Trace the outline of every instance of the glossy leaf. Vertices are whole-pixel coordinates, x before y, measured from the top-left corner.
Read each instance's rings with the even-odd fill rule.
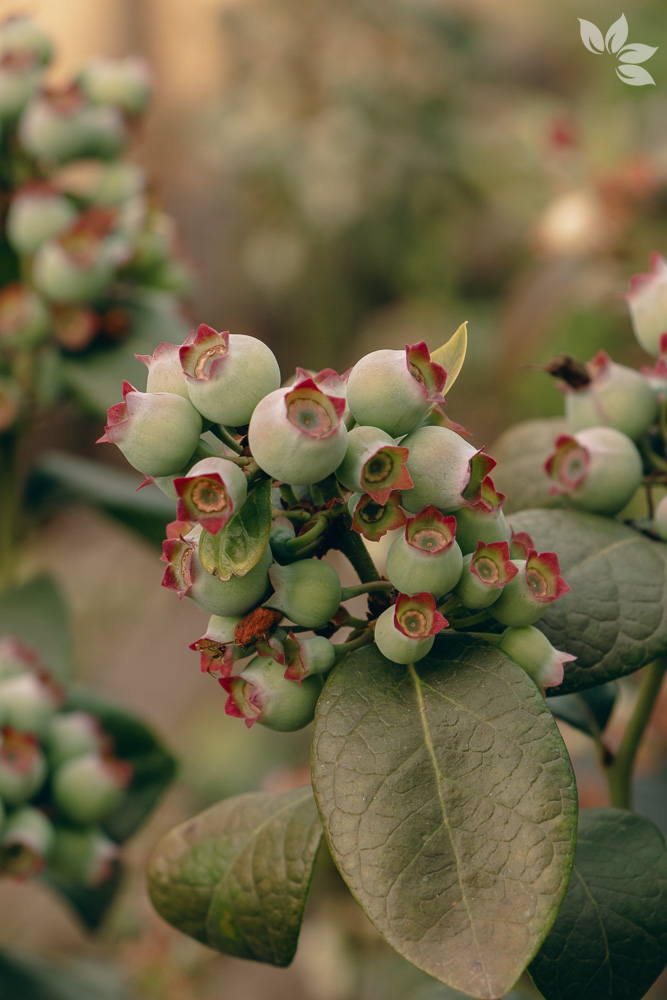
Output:
[[[233,575],[241,577],[247,573],[258,563],[268,544],[271,530],[271,481],[263,480],[250,491],[244,504],[215,536],[207,532],[202,532],[199,545],[199,558],[208,572],[217,574],[221,580],[226,581]]]
[[[577,693],[549,697],[547,704],[556,718],[566,721],[570,725],[591,736],[598,737],[604,729],[612,713],[618,692],[618,686],[614,681]]]
[[[465,359],[467,348],[467,321],[462,323],[449,340],[442,346],[430,354],[431,361],[441,365],[447,373],[447,378],[444,390],[445,394],[450,390],[459,375]]]
[[[374,646],[349,654],[334,671],[320,696],[313,737],[313,784],[333,858],[360,905],[390,944],[412,963],[449,986],[479,998],[499,998],[511,988],[539,946],[553,920],[570,876],[576,823],[576,794],[570,762],[554,721],[538,691],[525,672],[496,648],[463,635],[437,638],[432,654],[408,668],[387,661]]]
[[[65,709],[88,711],[98,718],[104,730],[112,738],[114,754],[131,765],[132,779],[119,805],[105,820],[102,826],[107,835],[117,842],[122,843],[136,831],[154,807],[175,776],[176,762],[145,723],[125,710],[94,695],[79,691],[70,693]]]
[[[42,576],[16,589],[0,594],[0,637],[10,635],[16,636],[28,646],[37,650],[41,655],[44,666],[62,683],[66,683],[71,676],[73,665],[73,642],[67,607],[58,587],[51,577]]]
[[[667,849],[660,831],[646,818],[618,809],[592,809],[581,812],[574,869],[569,888],[557,918],[539,953],[530,967],[531,976],[547,1000],[640,1000],[663,969],[667,958]]]
[[[558,555],[562,574],[571,588],[570,592],[552,603],[537,624],[556,648],[576,655],[578,659],[566,665],[564,682],[554,693],[563,694],[588,688],[636,671],[667,650],[667,608],[664,597],[667,580],[667,545],[648,539],[632,529],[610,518],[563,509],[525,511],[511,516],[510,522],[515,531],[528,531],[540,551],[555,551]]]
[[[40,510],[80,502],[94,505],[159,547],[165,536],[166,524],[175,518],[175,503],[154,486],[138,489],[141,484],[141,476],[107,466],[91,460],[61,452],[54,451],[43,454],[32,469],[28,487],[28,502]]]
[[[244,794],[227,799],[173,829],[160,841],[150,861],[147,878],[151,901],[160,915],[183,932],[224,953],[281,966],[288,965],[294,956],[314,862],[322,832],[309,786],[277,795],[261,792]]]
[[[554,450],[556,438],[567,430],[566,420],[560,418],[548,418],[521,422],[512,426],[494,443],[489,452],[498,463],[491,474],[495,487],[508,496],[503,508],[505,514],[531,507],[553,507],[562,505],[562,499],[549,493],[550,480],[544,469],[545,461]]]

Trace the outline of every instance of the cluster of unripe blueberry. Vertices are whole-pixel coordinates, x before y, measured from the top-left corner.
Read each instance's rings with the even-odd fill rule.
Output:
[[[132,775],[129,764],[115,757],[111,741],[93,714],[63,709],[64,692],[43,665],[37,652],[11,636],[0,640],[0,873],[25,878],[45,870],[55,878],[71,884],[93,886],[110,877],[119,848],[103,831],[103,823],[121,803]]]
[[[654,254],[651,263],[651,273],[633,276],[626,297],[636,337],[642,347],[658,358],[653,366],[637,370],[616,363],[602,350],[585,365],[567,357],[557,359],[546,368],[562,379],[560,386],[565,398],[565,414],[570,431],[558,437],[553,451],[544,465],[551,480],[551,492],[578,509],[621,517],[641,487],[647,487],[649,523],[641,524],[667,541],[667,496],[664,492],[667,479],[667,262],[658,254]],[[654,503],[655,490],[665,494]],[[628,517],[636,518],[635,510],[628,509]]]
[[[474,448],[446,417],[442,404],[447,373],[423,343],[367,354],[344,377],[329,369],[313,374],[298,368],[295,378],[283,387],[277,361],[267,346],[253,338],[200,326],[180,345],[163,343],[144,363],[149,367],[146,393],[124,384],[123,401],[110,408],[103,441],[116,443],[130,463],[177,502],[177,516],[164,543],[164,585],[189,598],[212,617],[204,635],[192,645],[201,653],[202,669],[216,676],[228,695],[226,712],[277,729],[297,729],[311,721],[324,676],[344,653],[373,641],[388,659],[407,666],[429,654],[438,633],[475,627],[483,622],[507,626],[497,642],[530,672],[540,687],[559,683],[567,656],[555,650],[534,626],[549,604],[567,591],[555,553],[538,553],[528,536],[513,535],[501,510],[505,497],[496,491],[489,474],[496,462],[481,450]],[[335,567],[321,557],[330,549],[340,549],[356,569],[362,583],[344,588]],[[395,535],[386,556],[386,577],[381,579],[364,539],[375,542],[392,529]],[[367,593],[370,606],[366,619],[355,618],[345,607],[346,600]],[[345,641],[330,641],[341,629],[350,630]]]
[[[96,342],[114,344],[129,333],[132,325],[128,307],[150,290],[181,294],[189,288],[188,271],[175,259],[173,226],[149,194],[146,172],[122,156],[148,105],[151,87],[145,65],[137,59],[92,61],[69,84],[59,87],[47,86],[44,79],[53,54],[50,39],[29,17],[15,16],[0,22],[0,120],[4,223],[3,286],[0,292],[0,432],[7,429],[35,402],[26,398],[26,356],[43,350],[49,384],[56,376],[58,351],[77,354]]]

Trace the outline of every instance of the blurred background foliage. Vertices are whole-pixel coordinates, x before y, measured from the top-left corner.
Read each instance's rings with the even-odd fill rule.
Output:
[[[598,0],[503,0],[128,0],[35,2],[30,10],[57,46],[56,75],[66,78],[91,56],[144,55],[154,74],[154,106],[133,153],[148,170],[167,212],[175,219],[195,275],[191,321],[260,337],[271,345],[286,376],[296,366],[345,368],[367,351],[425,339],[433,350],[467,318],[470,341],[468,362],[448,403],[450,416],[470,429],[480,447],[517,419],[561,413],[561,399],[544,373],[520,370],[567,351],[584,360],[603,347],[620,362],[642,364],[622,299],[630,274],[646,270],[651,251],[667,252],[667,20],[660,0],[626,2],[630,39],[660,46],[649,65],[656,87],[630,87],[616,77],[612,56],[590,54],[580,42],[579,16],[607,29],[622,11]],[[423,977],[387,951],[322,859],[296,962],[288,971],[263,969],[210,953],[161,924],[150,911],[140,880],[149,850],[161,832],[222,796],[258,786],[278,790],[306,781],[307,733],[288,737],[246,729],[227,717],[187,645],[202,633],[206,617],[160,588],[161,563],[131,535],[89,510],[73,507],[51,519],[32,546],[32,566],[58,576],[72,606],[80,676],[144,714],[182,756],[182,781],[129,851],[136,871],[99,941],[91,944],[38,885],[9,885],[0,917],[0,940],[4,948],[31,948],[49,959],[77,955],[87,996],[204,1000],[242,994],[244,1000],[414,1000],[427,994]],[[663,803],[667,701],[662,698],[640,760],[639,808],[659,822],[655,804]],[[586,738],[564,726],[584,806],[605,804],[605,792]],[[57,419],[33,445],[66,444],[88,455],[101,429]],[[632,706],[635,678],[624,681],[609,736],[612,744]],[[436,988],[428,1000],[451,1000]],[[1,3],[0,14],[14,13],[17,6]],[[658,984],[649,996],[667,996]]]

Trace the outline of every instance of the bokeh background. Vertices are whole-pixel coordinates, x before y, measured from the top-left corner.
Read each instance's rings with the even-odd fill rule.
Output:
[[[448,401],[449,414],[487,446],[516,419],[560,413],[561,400],[548,376],[534,367],[566,351],[586,360],[602,346],[620,362],[642,364],[621,295],[631,274],[646,270],[651,251],[667,252],[667,10],[659,0],[614,5],[597,0],[291,0],[33,0],[28,9],[58,45],[53,80],[66,80],[94,56],[143,55],[153,73],[155,101],[132,155],[150,171],[157,194],[176,225],[196,280],[183,337],[196,322],[260,337],[272,346],[286,375],[297,366],[346,368],[367,351],[425,339],[433,350],[468,319],[470,357]],[[75,963],[81,973],[112,996],[151,1000],[264,1000],[405,1000],[424,980],[386,950],[322,858],[296,961],[288,971],[270,970],[217,956],[166,927],[149,910],[141,875],[152,844],[164,830],[223,796],[259,787],[281,789],[305,781],[308,736],[249,731],[223,714],[224,695],[198,672],[197,656],[186,647],[204,631],[205,615],[159,587],[162,569],[157,552],[83,506],[51,518],[33,544],[31,567],[53,572],[69,596],[76,630],[79,676],[144,714],[182,758],[181,781],[130,849],[133,873],[99,940],[89,941],[52,896],[35,884],[3,887],[0,944]],[[587,52],[580,39],[578,17],[606,29],[624,11],[631,40],[659,46],[648,64],[656,86],[631,87],[617,78],[613,57]],[[663,825],[667,702],[662,699],[641,759],[640,808]],[[44,441],[90,455],[101,428],[66,414],[43,432]],[[605,792],[584,738],[563,727],[576,761],[583,804],[605,804]],[[619,733],[633,693],[632,677],[624,688],[609,740]],[[23,9],[3,2],[2,16]],[[667,988],[658,984],[650,996],[666,997]]]

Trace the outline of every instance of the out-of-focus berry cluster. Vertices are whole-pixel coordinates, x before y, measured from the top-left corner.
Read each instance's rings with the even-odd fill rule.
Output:
[[[111,407],[103,440],[117,445],[135,468],[177,501],[176,518],[163,545],[164,585],[189,598],[212,617],[204,634],[192,646],[201,653],[201,669],[217,678],[227,694],[226,713],[279,730],[297,729],[311,721],[323,678],[345,652],[373,642],[389,660],[410,665],[428,654],[438,633],[487,625],[493,630],[505,625],[504,648],[529,671],[540,688],[560,683],[567,655],[554,650],[534,625],[551,602],[569,590],[554,553],[538,553],[528,535],[513,536],[501,510],[505,497],[496,490],[490,476],[495,460],[468,442],[464,431],[444,415],[445,369],[424,343],[370,353],[343,376],[330,369],[312,373],[302,369],[284,386],[274,354],[259,340],[199,326],[181,345],[161,344],[153,356],[141,358],[149,368],[146,393],[124,384],[123,401]],[[363,582],[344,588],[335,567],[321,557],[332,548],[344,552]],[[365,540],[375,542],[392,529],[395,533],[386,558],[386,577],[381,579]],[[369,597],[366,619],[353,617],[344,602],[363,593]]]
[[[133,329],[132,307],[148,293],[181,296],[190,289],[188,269],[177,257],[173,227],[150,192],[144,169],[124,157],[132,137],[137,134],[150,99],[150,79],[140,59],[98,60],[88,63],[70,83],[56,87],[48,84],[45,74],[53,54],[49,38],[27,17],[15,16],[0,23],[0,207],[3,233],[0,251],[3,279],[0,291],[0,432],[10,429],[26,410],[58,394],[58,357],[72,357],[122,341]]]
[[[115,756],[112,741],[93,714],[64,708],[64,692],[43,665],[38,654],[11,636],[0,639],[0,873],[25,878],[44,871],[62,882],[85,886],[99,885],[110,877],[119,848],[104,831],[104,822],[121,803],[132,775],[129,764]]]
[[[561,379],[559,386],[565,397],[565,414],[569,431],[559,436],[544,468],[551,481],[550,492],[567,504],[579,509],[635,521],[640,528],[667,541],[667,327],[667,261],[657,253],[652,256],[650,273],[631,277],[629,292],[625,295],[637,341],[655,360],[653,366],[638,370],[615,363],[603,350],[585,364],[564,356],[549,363],[547,370]]]

